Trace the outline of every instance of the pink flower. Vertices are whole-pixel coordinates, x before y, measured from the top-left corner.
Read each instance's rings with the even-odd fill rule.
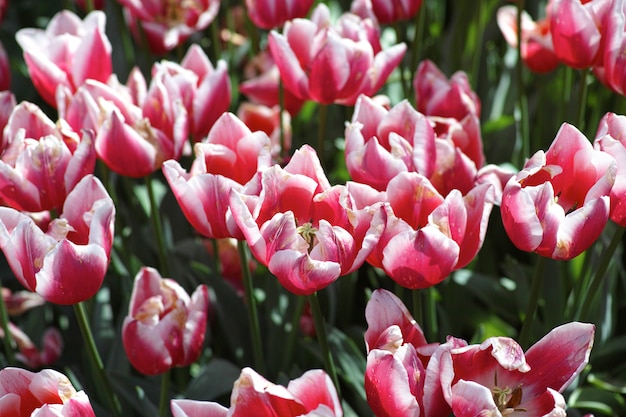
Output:
[[[300,18],[306,16],[314,0],[246,0],[247,13],[251,21],[260,28],[265,29],[270,29],[283,26],[286,21],[296,18]]]
[[[124,321],[122,332],[122,339],[126,353],[131,364],[140,372],[147,375],[160,374],[176,366],[187,366],[194,362],[200,355],[204,342],[209,304],[207,285],[199,285],[190,298],[181,286],[172,279],[164,278],[153,268],[143,267],[135,278],[128,314]]]
[[[271,164],[270,139],[264,132],[251,132],[245,124],[231,113],[225,113],[216,122],[205,141],[195,144],[196,158],[188,174],[175,160],[166,161],[163,165],[163,172],[180,206],[188,220],[198,232],[207,237],[216,238],[233,237],[243,239],[241,232],[231,216],[229,205],[229,193],[231,189],[239,190],[255,176],[256,172],[266,169]]]
[[[435,189],[426,177],[414,172],[399,174],[390,181],[385,194],[387,219],[386,226],[378,244],[366,261],[374,266],[383,268],[388,275],[401,286],[412,289],[429,287],[440,283],[453,271],[467,265],[476,255],[482,245],[486,232],[489,215],[493,206],[494,198],[494,187],[486,183],[475,187],[464,196],[458,190],[454,190],[444,198]]]
[[[594,142],[594,149],[603,151],[611,155],[617,163],[615,181],[610,193],[610,219],[622,227],[626,226],[626,138],[623,133],[626,128],[626,116],[618,115],[614,113],[607,113],[600,121]]]
[[[84,417],[96,417],[88,398],[84,391],[77,391],[66,376],[54,370],[48,369],[35,373],[19,368],[8,367],[0,370],[0,408],[3,412],[3,417],[21,417],[25,416],[36,417],[56,416],[65,417],[79,416]]]
[[[285,88],[301,99],[308,99],[324,104],[336,103],[346,105],[353,105],[360,94],[372,95],[380,89],[402,58],[406,49],[406,44],[398,44],[381,51],[378,30],[369,19],[364,20],[356,15],[348,13],[341,16],[337,24],[333,26],[330,20],[330,10],[323,4],[319,4],[313,12],[310,19],[295,19],[285,24],[283,34],[272,31],[269,38],[269,46],[284,83]]]
[[[16,101],[15,97],[13,93],[9,91],[0,91],[0,132],[3,132],[6,125],[13,111],[13,109],[16,105]],[[2,140],[2,144],[0,147],[0,154],[5,146],[5,142],[0,138]]]
[[[284,111],[281,118],[279,106],[269,107],[260,104],[256,104],[248,102],[242,102],[237,112],[237,116],[253,131],[263,131],[270,137],[271,143],[271,152],[273,160],[278,163],[282,163],[282,156],[290,151],[292,139],[291,118],[288,112]],[[282,123],[283,139],[281,144],[281,125]]]
[[[14,108],[4,133],[3,142],[4,148],[0,157],[0,196],[10,206],[19,210],[37,212],[61,208],[68,194],[83,177],[93,172],[96,160],[96,153],[90,133],[84,133],[81,140],[70,128],[63,128],[62,121],[56,126],[35,104],[24,102]]]
[[[368,325],[365,337],[368,354],[365,376],[365,387],[368,403],[378,417],[412,416],[447,417],[450,413],[450,408],[444,398],[440,383],[439,367],[440,359],[444,352],[467,345],[464,341],[450,337],[445,344],[427,344],[421,329],[407,310],[401,300],[386,290],[376,289],[366,307],[366,318]]]
[[[441,382],[446,400],[450,405],[455,416],[460,417],[483,415],[530,415],[534,416],[565,415],[565,402],[561,393],[571,383],[587,364],[593,343],[594,328],[592,324],[573,322],[555,328],[526,352],[512,339],[505,337],[491,337],[479,345],[473,345],[450,350],[443,354],[440,367]]]
[[[12,208],[0,207],[0,245],[10,266],[18,281],[28,289],[36,292],[49,302],[60,304],[72,304],[89,299],[98,291],[102,283],[109,264],[109,257],[113,241],[113,233],[115,210],[113,203],[103,186],[95,177],[88,175],[82,179],[68,195],[63,207],[62,215],[50,223],[47,232],[43,232],[30,217]]]
[[[35,293],[28,291],[19,291],[13,292],[9,289],[4,287],[2,289],[2,296],[7,309],[8,314],[12,316],[16,315],[20,315],[33,308],[45,304],[45,300]]]
[[[56,105],[56,91],[58,86],[62,86],[74,92],[88,79],[105,82],[112,73],[111,45],[105,33],[105,27],[106,15],[100,11],[92,11],[83,21],[70,11],[64,10],[53,16],[45,30],[29,28],[19,30],[16,34],[16,38],[24,52],[24,57],[32,80],[35,87],[44,100],[52,106]]]
[[[27,335],[18,327],[9,322],[9,329],[11,336],[16,343],[19,350],[15,358],[22,362],[31,368],[39,368],[43,366],[48,366],[53,364],[60,358],[63,348],[63,341],[59,330],[53,327],[45,329],[42,339],[42,350],[38,349]],[[0,328],[0,337],[4,337],[4,332]]]
[[[600,58],[602,39],[601,28],[603,17],[597,13],[610,4],[610,0],[583,1],[579,0],[552,0],[550,4],[550,29],[554,51],[557,57],[568,66],[578,69],[583,69],[595,65]]]
[[[0,43],[0,92],[2,92],[10,89],[11,85],[11,76],[10,65],[9,61],[8,56],[1,42]],[[2,11],[0,9],[0,22],[1,20],[1,15]]]
[[[182,154],[188,135],[188,115],[184,105],[184,90],[178,83],[176,78],[163,66],[156,66],[148,89],[145,80],[137,68],[132,71],[126,86],[120,85],[114,77],[106,84],[92,80],[88,81],[72,96],[60,94],[59,114],[75,129],[92,129],[96,132],[95,147],[98,156],[112,170],[122,175],[136,178],[146,176],[161,168],[163,162],[169,159],[178,159]]]
[[[606,85],[611,89],[619,94],[626,95],[626,81],[625,58],[622,53],[625,45],[626,23],[626,3],[622,0],[613,0],[612,2],[604,1],[599,2],[602,8],[595,14],[604,15],[603,25],[601,30],[602,36],[600,50],[600,57],[593,69],[595,75]]]
[[[501,211],[503,223],[508,236],[519,249],[534,252],[553,259],[570,259],[580,254],[596,240],[602,231],[608,219],[610,206],[609,195],[615,179],[616,162],[610,155],[601,151],[595,151],[587,139],[573,125],[563,124],[547,152],[539,151],[528,160],[522,170],[509,180],[503,192]]]
[[[261,187],[260,195],[245,195],[235,190],[231,191],[230,204],[233,217],[242,231],[255,258],[272,272],[286,289],[298,295],[309,295],[329,285],[338,278],[359,268],[373,249],[384,228],[384,214],[380,205],[358,209],[347,188],[342,186],[330,187],[314,150],[306,145],[297,151],[284,169],[274,166],[260,173]]]
[[[430,123],[422,114],[417,111],[405,100],[388,110],[371,98],[362,95],[356,102],[352,122],[347,125],[345,133],[346,139],[345,155],[347,168],[353,180],[369,185],[380,191],[385,189],[391,179],[401,172],[418,172],[427,177],[434,173],[436,157],[435,135]]]
[[[165,71],[171,76],[181,92],[181,96],[189,118],[189,130],[195,142],[199,141],[206,136],[215,122],[223,113],[227,111],[231,100],[231,86],[226,61],[219,60],[216,67],[213,66],[200,46],[193,44],[189,48],[180,65],[174,62],[164,60],[154,65],[152,73],[154,78],[161,71]]]
[[[231,417],[272,417],[276,416],[285,417],[312,416],[342,417],[343,413],[336,391],[329,376],[323,370],[311,370],[306,372],[300,377],[290,381],[287,387],[273,384],[250,368],[243,368],[239,378],[235,383],[231,397],[230,409],[227,409],[216,403],[186,400],[171,400],[171,409],[174,417],[223,417],[227,415]]]
[[[351,7],[351,11],[356,12],[363,8],[371,8],[372,12],[375,16],[378,22],[382,24],[389,24],[404,20],[408,20],[414,17],[420,9],[423,0],[367,0],[363,1],[359,0],[353,0]],[[358,15],[365,15],[362,11]]]
[[[166,0],[118,0],[125,9],[125,16],[136,38],[140,39],[140,31],[144,33],[149,47],[153,53],[162,54],[178,46],[194,33],[206,29],[216,17],[219,10],[220,0],[212,0],[176,1]]]
[[[533,71],[541,73],[553,71],[559,64],[559,61],[555,54],[550,33],[550,23],[549,16],[535,22],[526,11],[522,11],[521,38],[521,53],[523,62]],[[506,5],[499,8],[497,14],[497,23],[506,41],[512,47],[516,49],[519,41],[517,37],[517,6],[513,5]],[[549,14],[550,10],[548,6],[545,11]]]

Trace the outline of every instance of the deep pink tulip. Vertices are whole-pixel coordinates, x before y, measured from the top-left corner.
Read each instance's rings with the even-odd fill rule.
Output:
[[[532,18],[526,11],[522,11],[522,16],[521,39],[521,53],[524,64],[533,71],[540,73],[550,72],[556,68],[560,62],[555,54],[550,33],[550,23],[549,16],[543,19],[535,21]],[[497,23],[506,41],[512,47],[516,49],[519,41],[517,35],[517,6],[513,5],[506,5],[499,8],[497,14]],[[545,11],[549,13],[549,5]]]
[[[242,102],[236,114],[252,131],[263,131],[270,137],[271,143],[271,153],[274,161],[281,163],[284,156],[290,151],[292,139],[291,118],[288,112],[284,111],[281,118],[279,106],[269,107],[260,104],[256,104],[248,102]],[[283,137],[281,142],[281,123]]]
[[[270,52],[266,49],[253,58],[246,66],[244,72],[246,76],[246,80],[241,83],[239,87],[240,92],[248,97],[252,102],[261,104],[269,107],[280,106],[280,101],[279,92],[280,74],[278,69]],[[285,110],[292,116],[297,114],[303,105],[305,100],[297,97],[287,89],[283,89],[283,105]]]
[[[9,61],[8,56],[1,42],[0,43],[0,92],[2,92],[10,89],[11,85],[11,76],[10,65]]]
[[[626,43],[626,2],[623,0],[614,0],[611,2],[603,1],[599,4],[604,6],[604,10],[599,11],[597,14],[605,14],[604,24],[602,28],[602,44],[600,49],[601,61],[593,69],[595,75],[608,87],[619,94],[626,95],[626,58],[623,53]]]
[[[573,322],[555,328],[526,352],[512,339],[505,337],[492,337],[479,344],[446,351],[441,359],[440,374],[445,397],[456,417],[473,417],[479,415],[497,415],[564,416],[565,402],[561,393],[571,383],[587,364],[593,343],[595,325],[583,323]]]
[[[615,181],[611,190],[610,197],[610,219],[622,227],[626,227],[626,138],[624,134],[626,127],[626,116],[607,113],[601,120],[599,124],[594,143],[594,148],[605,152],[611,155],[617,162]]]
[[[306,16],[314,1],[312,0],[246,0],[247,15],[253,23],[260,28],[265,29],[271,29],[283,26],[286,21],[296,18],[300,18]]]
[[[104,9],[105,1],[103,0],[92,0],[92,4],[94,9],[98,10],[102,10]],[[79,7],[83,10],[87,10],[87,0],[75,0],[76,5]]]
[[[550,29],[554,51],[557,58],[570,67],[578,69],[583,69],[594,65],[601,60],[602,27],[604,16],[600,13],[613,0],[596,0],[592,1],[570,0],[552,0],[550,4]]]
[[[178,366],[187,366],[197,360],[203,348],[209,305],[208,287],[200,284],[190,297],[184,289],[172,279],[161,277],[157,270],[144,266],[135,278],[128,314],[124,321],[122,331],[122,341],[130,363],[140,372],[147,375],[156,375]]]
[[[177,161],[173,160],[166,161],[163,165],[163,172],[180,206],[188,220],[197,231],[207,237],[216,238],[234,237],[243,240],[243,235],[232,217],[229,207],[229,193],[231,189],[242,191],[245,184],[251,181],[257,172],[268,168],[271,163],[270,139],[263,131],[251,132],[245,124],[231,113],[225,113],[216,122],[205,141],[197,143],[195,147],[196,158],[189,172],[185,171]]]
[[[445,417],[450,415],[450,408],[444,398],[440,383],[439,364],[443,353],[452,349],[467,346],[465,341],[449,337],[445,344],[427,344],[421,329],[407,310],[401,300],[391,293],[382,289],[376,289],[366,307],[366,318],[368,327],[365,338],[368,351],[365,378],[365,387],[368,403],[378,417],[411,416]]]
[[[56,107],[56,92],[58,86],[63,86],[73,92],[88,79],[106,82],[112,72],[111,45],[105,33],[105,27],[106,15],[100,11],[92,11],[83,21],[71,11],[64,10],[53,16],[45,30],[29,28],[19,30],[16,34],[16,39],[24,52],[24,56],[32,82],[39,93],[48,104]]]
[[[24,102],[16,106],[5,129],[3,142],[6,146],[0,158],[0,195],[6,204],[18,210],[36,212],[55,209],[61,209],[68,194],[83,177],[93,172],[96,161],[96,154],[91,133],[85,132],[77,145],[78,135],[69,128],[61,128],[62,123],[55,125],[35,104]]]
[[[9,3],[9,0],[0,0],[0,24],[3,20]]]
[[[170,61],[162,61],[153,67],[153,77],[157,75],[159,71],[166,71],[173,77],[176,84],[181,92],[181,96],[189,118],[189,130],[195,142],[199,141],[206,136],[217,119],[228,110],[231,99],[231,86],[226,61],[219,60],[215,68],[199,45],[192,44],[180,64]]]
[[[387,24],[394,23],[399,21],[412,19],[418,13],[423,0],[353,0],[351,4],[351,11],[361,16],[368,16],[372,13],[380,24]]]
[[[615,179],[616,162],[608,153],[594,150],[586,137],[570,124],[563,124],[547,152],[539,151],[528,160],[522,170],[509,180],[503,192],[501,214],[505,229],[512,242],[521,250],[532,252],[554,259],[570,259],[580,254],[598,238],[608,219],[610,206],[609,195]]]
[[[337,393],[329,376],[322,370],[309,370],[300,377],[290,381],[286,387],[271,383],[250,368],[244,368],[234,385],[229,410],[216,403],[185,400],[171,400],[171,409],[174,417],[223,417],[227,415],[231,417],[273,417],[277,416],[284,417],[311,416],[342,417],[343,413]]]
[[[117,0],[125,9],[125,17],[135,37],[139,40],[143,39],[139,33],[144,32],[148,46],[153,53],[162,54],[175,48],[196,32],[206,29],[217,16],[221,1],[216,0],[173,1],[169,0]]]
[[[364,20],[356,15],[349,13],[342,15],[334,26],[330,20],[330,10],[323,4],[319,4],[314,10],[310,19],[295,19],[286,23],[282,34],[272,30],[269,39],[269,46],[284,83],[285,88],[301,99],[312,100],[322,104],[336,103],[353,106],[359,94],[373,95],[381,88],[403,57],[407,46],[403,43],[394,45],[381,52],[378,30],[369,19]]]
[[[49,302],[60,304],[73,304],[89,299],[99,290],[108,267],[113,239],[115,209],[112,201],[100,181],[91,175],[84,177],[67,196],[60,217],[52,221],[45,233],[36,225],[32,218],[12,208],[0,207],[0,245],[10,266],[18,281],[28,289],[36,292]]]
[[[346,128],[345,134],[346,138],[345,158],[348,171],[354,181],[370,185],[378,190],[385,190],[390,180],[401,172],[418,172],[427,177],[434,173],[436,160],[435,133],[429,121],[405,100],[388,110],[371,98],[361,95],[356,103],[352,121]]]
[[[46,417],[50,416],[67,417],[79,416],[84,417],[96,417],[94,412],[87,396],[84,391],[77,391],[67,377],[60,372],[50,369],[45,369],[39,372],[35,373],[19,368],[8,367],[0,370],[0,407],[3,417]]]
[[[494,187],[489,184],[478,185],[464,196],[458,190],[454,190],[444,198],[436,190],[427,178],[415,172],[399,173],[389,182],[386,193],[386,203],[387,220],[386,227],[376,248],[368,258],[368,262],[374,266],[383,268],[388,275],[401,286],[413,289],[430,287],[442,281],[453,271],[467,265],[476,255],[482,245],[486,232],[488,220],[494,201]]]
[[[177,159],[181,156],[188,137],[188,115],[184,105],[184,90],[165,66],[157,66],[150,84],[147,88],[145,80],[137,68],[131,71],[127,85],[120,85],[114,77],[106,84],[89,79],[72,97],[67,95],[60,97],[59,114],[75,129],[92,129],[96,131],[95,146],[98,157],[112,170],[122,175],[139,178],[161,169],[163,162],[169,159]]]
[[[346,186],[331,187],[323,171],[317,155],[313,149],[306,145],[297,151],[284,169],[274,166],[262,172],[260,196],[245,195],[235,190],[231,191],[230,206],[232,214],[242,231],[255,258],[272,272],[286,289],[298,295],[309,295],[329,285],[338,278],[359,268],[373,249],[384,228],[384,213],[380,204],[358,210]]]
[[[10,91],[0,91],[0,133],[4,132],[4,129],[7,124],[15,106],[16,106],[16,100],[14,94]],[[4,139],[0,136],[0,154],[3,152],[6,146]]]

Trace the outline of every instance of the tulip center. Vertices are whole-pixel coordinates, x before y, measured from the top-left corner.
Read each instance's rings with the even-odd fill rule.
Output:
[[[182,2],[179,0],[170,0],[165,2],[163,18],[163,23],[167,24],[170,28],[185,23],[187,11],[196,11],[199,15],[201,12],[201,7],[198,1],[192,0],[183,0]]]
[[[311,222],[307,222],[300,226],[296,229],[297,231],[309,245],[309,253],[313,248],[316,234],[319,229],[315,228]]]
[[[522,384],[518,384],[514,389],[507,386],[500,388],[497,381],[497,373],[494,378],[494,386],[491,390],[495,404],[503,416],[516,412],[524,412],[528,410],[516,407],[521,403],[523,393],[522,388]]]

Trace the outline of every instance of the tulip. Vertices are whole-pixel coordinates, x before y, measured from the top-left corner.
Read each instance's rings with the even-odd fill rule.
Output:
[[[550,29],[555,55],[563,62],[572,68],[581,69],[587,68],[598,62],[601,49],[602,34],[599,25],[603,19],[603,15],[598,15],[599,11],[606,8],[597,3],[611,4],[609,0],[598,0],[591,2],[586,2],[579,0],[553,0],[550,5]]]
[[[261,190],[259,195],[245,195],[235,190],[231,190],[230,203],[233,217],[242,231],[255,258],[272,272],[286,289],[298,295],[309,295],[329,285],[338,278],[358,269],[375,246],[384,226],[384,214],[380,204],[358,210],[347,188],[343,186],[330,187],[314,150],[308,146],[302,146],[284,168],[274,166],[260,173]]]
[[[0,207],[0,245],[10,266],[18,281],[28,289],[36,292],[47,301],[58,304],[74,304],[89,299],[99,290],[108,267],[113,238],[115,208],[111,199],[101,183],[95,177],[88,175],[83,178],[67,196],[60,217],[52,221],[45,233],[36,225],[32,218],[12,208]]]
[[[378,190],[384,190],[391,179],[401,172],[418,172],[427,177],[434,173],[436,156],[434,132],[428,120],[405,100],[388,110],[369,97],[360,96],[356,103],[351,125],[347,125],[345,134],[346,138],[345,158],[348,171],[354,181],[370,185]]]
[[[4,132],[4,141],[6,145],[0,161],[0,194],[7,205],[23,211],[38,212],[48,210],[57,210],[61,208],[68,194],[83,177],[93,172],[96,160],[96,154],[90,134],[86,131],[77,145],[73,140],[78,140],[78,135],[70,129],[55,126],[37,106],[31,103],[24,102],[15,107]]]
[[[45,300],[35,293],[28,291],[19,291],[13,292],[9,289],[4,287],[2,289],[2,297],[7,309],[8,314],[12,316],[16,315],[20,315],[33,308],[45,304]]]
[[[15,97],[13,93],[9,91],[0,91],[0,132],[3,132],[6,125],[16,105],[16,101]],[[0,153],[4,150],[5,146],[5,142],[0,136]]]
[[[188,174],[175,160],[166,161],[163,165],[163,172],[184,214],[197,231],[206,237],[217,238],[233,237],[243,239],[241,232],[231,216],[229,205],[229,193],[231,189],[243,190],[244,185],[253,179],[257,171],[261,171],[267,168],[271,161],[269,137],[263,132],[251,132],[245,124],[231,113],[225,113],[218,120],[210,132],[206,140],[195,145],[196,158]]]
[[[467,265],[477,254],[485,237],[488,220],[494,201],[494,189],[490,184],[483,184],[475,187],[463,197],[458,190],[454,190],[444,198],[434,188],[427,178],[415,172],[399,174],[390,181],[385,194],[387,219],[385,229],[377,245],[367,260],[373,266],[383,268],[388,275],[401,286],[413,289],[430,287],[443,281],[451,272]]]
[[[563,124],[547,152],[539,151],[528,160],[522,170],[508,181],[503,192],[501,211],[503,223],[508,236],[519,249],[535,253],[554,259],[570,259],[580,254],[598,238],[608,219],[610,207],[609,195],[615,179],[616,164],[614,159],[605,152],[593,150],[592,146],[584,135],[571,125]]]
[[[622,134],[626,128],[626,116],[618,115],[609,112],[603,116],[599,124],[594,143],[594,149],[606,152],[612,156],[617,163],[615,181],[610,193],[610,219],[617,224],[623,227],[626,227],[626,137]]]
[[[63,348],[63,342],[60,331],[55,328],[48,328],[44,331],[42,339],[42,350],[38,349],[27,335],[18,327],[9,322],[8,327],[12,338],[16,343],[19,350],[15,358],[22,362],[31,368],[37,368],[54,364],[60,358]],[[4,332],[0,327],[0,337],[4,338]]]
[[[593,68],[594,74],[607,86],[614,91],[621,95],[626,95],[626,81],[625,60],[623,54],[625,43],[624,41],[626,32],[626,3],[622,0],[615,0],[607,5],[606,2],[601,2],[605,9],[604,12],[606,17],[603,22],[601,46],[600,50],[601,60]]]
[[[422,0],[364,0],[353,0],[350,10],[362,16],[370,14],[362,9],[371,9],[371,12],[379,23],[384,24],[394,23],[399,21],[412,19],[418,12],[422,4]]]
[[[450,408],[444,398],[440,383],[439,367],[440,359],[444,352],[467,345],[466,341],[449,337],[446,343],[442,344],[435,343],[427,344],[422,331],[401,301],[394,294],[382,289],[376,289],[366,307],[366,318],[368,325],[365,338],[368,353],[365,375],[365,387],[368,403],[378,417],[415,416],[445,417],[450,415]]]
[[[128,314],[124,320],[122,331],[122,341],[130,363],[140,372],[147,375],[155,375],[163,373],[176,366],[187,366],[197,360],[203,347],[209,306],[208,289],[205,285],[200,285],[190,297],[184,289],[172,279],[164,278],[153,268],[143,267],[135,278]]]
[[[340,417],[344,414],[336,391],[329,376],[323,370],[309,370],[300,377],[290,381],[287,387],[273,384],[250,368],[244,368],[234,386],[231,398],[230,408],[226,409],[217,403],[185,400],[171,400],[171,409],[174,417],[223,417],[227,415],[233,417],[253,416],[258,417],[275,417],[317,416]]]
[[[271,108],[260,104],[256,104],[247,102],[243,102],[239,107],[237,114],[238,118],[249,127],[252,131],[263,131],[270,137],[271,143],[271,152],[273,160],[278,163],[282,162],[282,155],[288,153],[291,147],[292,132],[291,125],[291,118],[288,112],[283,112],[281,117],[280,109],[277,105]],[[281,142],[281,128],[283,137]]]
[[[77,416],[86,417],[96,417],[94,412],[87,396],[84,391],[77,391],[66,376],[55,370],[45,369],[37,373],[18,368],[6,367],[0,371],[0,407],[3,417],[21,417],[25,416],[36,417],[54,416],[67,417]]]
[[[0,45],[0,93],[10,89],[11,85],[11,78],[10,65],[9,61],[8,56],[1,42]],[[1,9],[0,14],[1,15]],[[0,17],[1,22],[1,16]]]
[[[105,27],[106,15],[100,11],[92,11],[82,22],[78,16],[66,9],[53,16],[45,30],[29,28],[19,30],[16,34],[16,39],[23,50],[28,70],[35,87],[44,100],[52,106],[56,106],[56,92],[58,86],[62,86],[74,93],[88,78],[105,83],[112,73],[111,45],[105,33]]]
[[[440,368],[441,382],[446,400],[452,409],[453,414],[458,417],[467,417],[481,415],[528,415],[536,416],[565,415],[565,401],[561,394],[583,369],[588,362],[594,336],[594,325],[575,322],[557,327],[534,345],[525,353],[515,341],[506,337],[492,337],[480,344],[463,347],[444,352]]]
[[[558,66],[560,61],[555,54],[550,33],[550,23],[549,16],[543,19],[535,21],[532,18],[526,11],[522,11],[521,22],[521,41],[517,35],[517,15],[518,11],[517,6],[511,5],[506,5],[499,8],[497,12],[497,23],[507,43],[513,48],[517,48],[519,42],[521,42],[521,56],[525,65],[533,71],[540,73],[550,72]],[[548,6],[546,10],[548,14],[550,10]]]
[[[247,15],[253,23],[260,28],[265,29],[270,29],[283,26],[286,21],[296,18],[300,18],[306,15],[313,4],[313,0],[246,0]]]
[[[118,0],[124,8],[126,19],[135,37],[141,41],[140,31],[144,33],[147,44],[151,51],[156,54],[162,54],[173,49],[182,43],[194,33],[206,29],[217,16],[220,4],[220,0],[198,0],[187,2],[164,0],[152,0],[148,1],[134,0]]]
[[[179,86],[174,76],[163,66],[157,68],[147,90],[145,80],[137,68],[132,71],[126,86],[120,85],[113,76],[107,84],[92,80],[87,81],[72,97],[60,94],[60,116],[67,120],[68,124],[75,129],[92,129],[96,131],[95,148],[98,156],[112,170],[122,175],[138,178],[146,176],[161,168],[163,162],[169,159],[177,159],[182,155],[188,134],[188,115],[184,105],[183,89]]]
[[[368,20],[364,20],[353,14],[344,14],[334,26],[330,20],[330,12],[324,4],[319,4],[313,12],[310,20],[306,19],[295,19],[286,23],[282,34],[272,30],[269,39],[269,46],[273,57],[279,69],[285,88],[301,99],[315,101],[322,104],[336,103],[353,106],[359,94],[372,95],[381,88],[390,74],[400,62],[406,50],[406,44],[398,44],[381,51],[377,28]]]

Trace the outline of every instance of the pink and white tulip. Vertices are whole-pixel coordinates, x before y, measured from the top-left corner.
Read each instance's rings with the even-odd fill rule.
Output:
[[[271,29],[283,26],[286,21],[296,18],[302,18],[308,13],[314,1],[312,0],[245,0],[246,11],[251,21],[260,28],[265,29]]]
[[[187,366],[197,360],[203,348],[209,305],[208,287],[200,284],[190,297],[184,289],[172,279],[161,277],[157,270],[144,266],[135,278],[128,314],[124,321],[122,331],[122,341],[130,363],[140,372],[147,375],[155,375],[160,374],[176,366]]]

